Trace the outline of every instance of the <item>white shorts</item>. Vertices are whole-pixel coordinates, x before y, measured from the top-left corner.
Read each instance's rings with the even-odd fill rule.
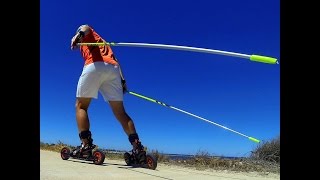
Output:
[[[76,97],[98,98],[98,92],[100,92],[103,97],[105,101],[123,101],[123,92],[119,67],[103,62],[95,62],[84,66],[83,70],[78,82],[77,88]]]

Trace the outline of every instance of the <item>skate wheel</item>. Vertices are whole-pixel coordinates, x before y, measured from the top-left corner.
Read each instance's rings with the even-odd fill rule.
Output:
[[[105,159],[105,155],[102,151],[98,150],[96,150],[92,153],[93,157],[93,160],[94,164],[99,165],[103,164],[103,163]]]
[[[60,152],[61,158],[64,160],[66,160],[70,158],[70,149],[67,147],[63,147]]]
[[[149,154],[147,154],[146,157],[146,162],[147,168],[154,170],[156,169],[157,165],[157,161],[153,155]]]

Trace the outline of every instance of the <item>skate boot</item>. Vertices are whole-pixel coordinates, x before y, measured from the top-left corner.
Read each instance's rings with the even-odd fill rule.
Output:
[[[91,137],[91,132],[89,131],[84,131],[80,133],[79,136],[82,142],[80,146],[78,146],[73,150],[72,155],[72,156],[80,158],[87,157],[89,158],[91,156],[92,150],[97,146],[93,144],[93,139]]]
[[[141,167],[150,169],[155,170],[157,166],[157,159],[151,154],[147,154],[146,150],[147,150],[141,143],[137,134],[130,134],[129,136],[129,140],[133,147],[134,148],[130,151],[132,152],[125,152],[124,155],[124,159],[127,165],[137,167]]]
[[[129,136],[129,140],[133,147],[132,151],[130,152],[132,153],[131,156],[132,156],[131,158],[134,164],[144,165],[146,162],[146,150],[142,144],[141,143],[137,134],[132,134],[130,135]]]

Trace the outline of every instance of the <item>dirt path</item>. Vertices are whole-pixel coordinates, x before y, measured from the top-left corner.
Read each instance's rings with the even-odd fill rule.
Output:
[[[238,173],[222,171],[202,171],[186,168],[174,166],[170,166],[159,163],[157,169],[153,170],[141,168],[134,168],[127,166],[124,161],[116,160],[110,160],[106,157],[103,165],[96,165],[89,161],[82,161],[70,158],[69,160],[62,160],[59,153],[50,151],[40,150],[40,179],[43,180],[111,180],[121,179],[140,180],[187,180],[185,179],[200,180],[239,180],[279,180],[281,176],[272,174],[266,175],[260,175],[256,173]]]

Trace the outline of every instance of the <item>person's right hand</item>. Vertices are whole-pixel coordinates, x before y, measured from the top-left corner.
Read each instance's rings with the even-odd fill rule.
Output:
[[[121,79],[121,82],[123,90],[123,94],[126,94],[124,93],[128,92],[127,85],[126,86],[126,81],[123,79]]]

